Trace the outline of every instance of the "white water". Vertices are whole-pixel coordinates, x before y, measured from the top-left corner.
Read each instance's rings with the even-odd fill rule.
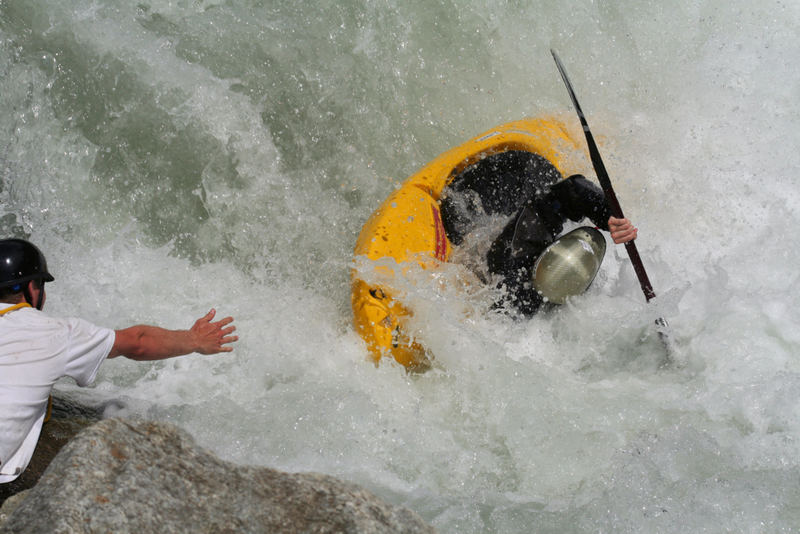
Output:
[[[442,532],[789,532],[800,526],[800,333],[796,319],[799,246],[792,230],[798,218],[797,170],[800,8],[783,2],[583,2],[548,3],[426,2],[234,7],[222,2],[0,2],[0,228],[4,235],[27,236],[45,250],[57,279],[48,292],[48,310],[118,328],[143,321],[183,329],[212,306],[235,317],[241,339],[232,355],[191,357],[150,364],[116,360],[104,365],[94,389],[58,386],[81,400],[106,406],[106,414],[148,417],[177,423],[225,459],[293,471],[320,471],[359,483],[391,502],[413,509]],[[479,312],[492,297],[429,281],[410,286],[421,337],[437,356],[438,369],[412,378],[395,365],[372,366],[350,323],[348,275],[356,236],[366,218],[399,182],[437,154],[494,125],[542,112],[572,112],[548,48],[559,51],[601,148],[625,212],[641,228],[638,245],[659,298],[647,307],[622,249],[611,251],[591,292],[556,313],[520,324]],[[651,321],[661,314],[669,319],[678,348],[668,367]],[[439,277],[451,281],[464,273],[454,265]]]

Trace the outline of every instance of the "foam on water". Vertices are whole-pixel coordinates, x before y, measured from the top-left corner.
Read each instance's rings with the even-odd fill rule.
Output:
[[[443,532],[603,532],[790,531],[799,524],[800,336],[796,317],[799,245],[792,232],[800,201],[794,186],[800,130],[794,124],[800,75],[793,62],[800,48],[798,7],[781,2],[593,3],[408,2],[395,6],[387,2],[234,6],[221,2],[4,2],[0,1],[0,224],[4,235],[27,236],[45,249],[57,280],[48,293],[48,310],[119,328],[141,322],[184,328],[211,307],[235,316],[241,337],[232,355],[188,357],[145,365],[119,359],[104,365],[94,388],[82,391],[65,381],[59,389],[106,408],[106,414],[148,417],[177,423],[225,459],[297,471],[320,471],[358,482],[394,503],[409,506]],[[546,316],[522,323],[486,311],[495,296],[456,264],[435,275],[412,269],[401,286],[416,310],[414,331],[436,356],[436,368],[423,376],[408,376],[395,364],[373,367],[350,321],[348,277],[356,235],[366,218],[401,181],[437,154],[496,124],[543,112],[563,113],[576,122],[548,49],[559,50],[586,113],[625,211],[640,229],[639,248],[659,298],[647,306],[622,248],[613,248],[589,293]],[[677,350],[668,366],[652,321],[663,314],[670,322]]]

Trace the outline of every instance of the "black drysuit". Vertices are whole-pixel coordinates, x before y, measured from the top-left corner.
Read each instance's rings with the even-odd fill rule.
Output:
[[[534,315],[544,301],[532,286],[532,269],[537,258],[561,233],[567,219],[577,222],[587,217],[599,228],[608,231],[608,219],[611,215],[601,189],[581,175],[574,175],[562,180],[559,171],[543,157],[526,151],[509,151],[486,157],[457,175],[443,191],[441,205],[442,220],[452,244],[459,245],[469,230],[469,218],[477,213],[514,215],[492,244],[486,258],[489,272],[502,276],[500,284],[506,287],[506,303],[525,316]]]

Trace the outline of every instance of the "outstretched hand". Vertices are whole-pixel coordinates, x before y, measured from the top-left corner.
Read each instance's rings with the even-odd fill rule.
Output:
[[[236,326],[226,326],[233,322],[233,317],[227,317],[215,322],[212,321],[216,314],[216,309],[211,309],[205,316],[197,320],[190,330],[196,344],[196,352],[203,354],[213,354],[221,352],[231,352],[234,348],[226,345],[238,341],[238,336],[229,335],[236,331]]]
[[[632,223],[626,218],[621,219],[611,216],[608,221],[608,225],[611,236],[615,244],[622,244],[636,239],[638,233],[638,229],[634,227]]]

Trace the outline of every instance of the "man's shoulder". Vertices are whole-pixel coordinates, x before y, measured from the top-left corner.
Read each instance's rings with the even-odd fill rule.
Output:
[[[5,317],[5,321],[0,321],[0,330],[13,331],[34,331],[40,334],[56,335],[57,331],[71,334],[80,333],[93,335],[98,332],[105,332],[109,330],[84,319],[75,317],[63,317],[49,314],[33,308],[22,308]]]

